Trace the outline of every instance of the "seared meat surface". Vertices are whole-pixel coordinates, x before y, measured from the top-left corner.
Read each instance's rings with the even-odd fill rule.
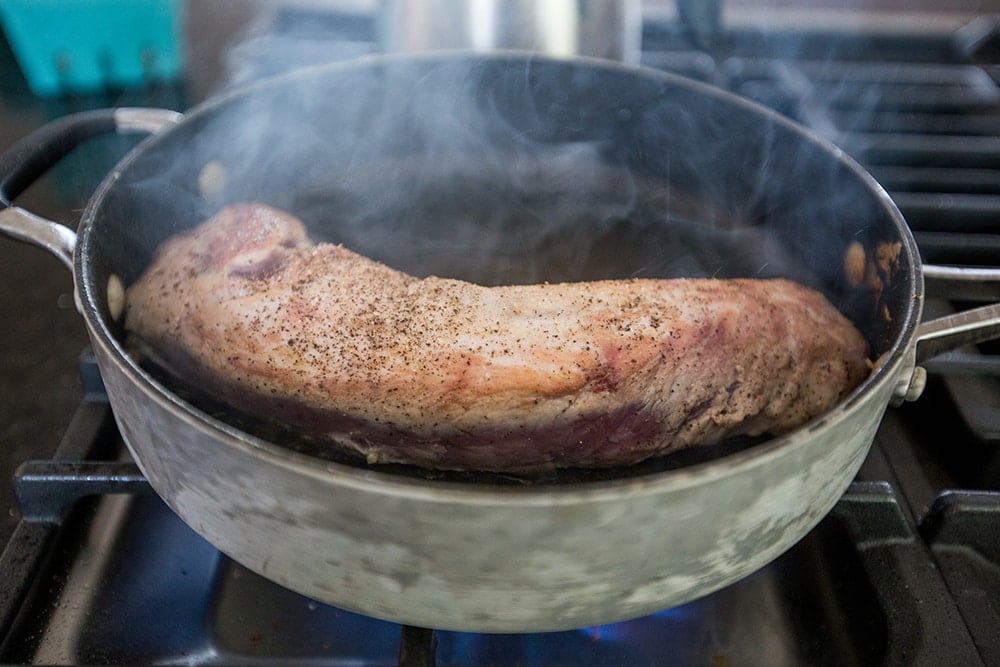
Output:
[[[857,330],[819,293],[786,280],[641,279],[487,287],[452,279],[409,276],[334,244],[311,244],[300,220],[260,204],[231,205],[197,228],[164,242],[144,275],[127,290],[125,330],[166,367],[246,412],[271,416],[307,435],[358,453],[370,462],[400,462],[441,469],[535,472],[561,467],[623,466],[682,447],[713,443],[730,436],[785,432],[828,410],[868,375],[867,344]]]

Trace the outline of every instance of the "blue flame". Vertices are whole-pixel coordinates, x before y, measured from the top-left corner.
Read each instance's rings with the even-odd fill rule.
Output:
[[[555,664],[566,665],[589,664],[650,664],[650,651],[657,655],[669,650],[678,637],[686,637],[688,626],[698,621],[699,613],[694,603],[631,620],[561,632],[516,634],[489,634],[450,632],[442,631],[437,633],[438,645],[437,657],[440,665],[503,664],[517,664],[526,667],[540,667]]]
[[[661,631],[674,625],[691,619],[693,610],[692,605],[684,605],[664,610],[637,619],[602,625],[585,627],[577,630],[594,642],[628,642],[637,635],[641,635],[653,631]]]

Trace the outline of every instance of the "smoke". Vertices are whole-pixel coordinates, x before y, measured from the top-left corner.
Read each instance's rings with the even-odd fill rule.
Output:
[[[361,46],[318,54],[300,40],[252,32],[230,55],[229,75],[211,102],[127,167],[106,209],[118,220],[146,219],[155,210],[156,224],[127,225],[121,242],[104,252],[126,258],[113,263],[128,284],[145,265],[158,243],[177,230],[191,227],[233,201],[262,201],[302,217],[314,240],[334,242],[412,274],[461,278],[486,285],[641,277],[787,277],[821,289],[876,342],[893,338],[883,332],[905,322],[872,321],[873,300],[852,291],[843,274],[845,253],[860,244],[869,257],[894,229],[873,193],[832,148],[805,135],[779,118],[705,85],[601,62],[567,62],[511,54],[373,57]],[[721,66],[738,92],[757,94],[792,90],[801,99],[820,99],[839,83],[796,65],[728,59]],[[810,117],[831,136],[839,126],[830,115]]]
[[[632,277],[717,276],[787,276],[835,292],[845,248],[869,227],[870,198],[823,147],[803,138],[779,122],[713,91],[658,76],[637,76],[609,63],[568,64],[522,56],[407,56],[374,60],[371,25],[362,39],[330,39],[340,26],[324,15],[268,13],[260,15],[228,54],[226,72],[206,113],[192,116],[182,136],[146,161],[157,166],[132,175],[128,183],[173,211],[162,231],[134,244],[147,246],[175,229],[193,225],[231,201],[258,200],[289,210],[305,220],[315,240],[336,242],[412,274],[457,277],[488,284]],[[802,100],[815,96],[815,75],[778,61],[728,58],[719,67],[736,92],[766,97],[772,83],[789,84]],[[815,124],[827,123],[827,116],[816,111]]]

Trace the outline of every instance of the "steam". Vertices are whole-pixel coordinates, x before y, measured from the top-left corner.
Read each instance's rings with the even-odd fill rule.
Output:
[[[302,217],[314,241],[335,242],[410,274],[460,278],[487,285],[642,277],[787,277],[823,290],[874,342],[891,339],[892,321],[872,320],[873,304],[842,271],[847,253],[871,257],[888,226],[875,198],[827,146],[810,140],[773,116],[707,87],[595,62],[574,64],[531,57],[492,55],[472,59],[455,55],[381,58],[340,51],[307,56],[329,63],[294,73],[304,52],[301,42],[284,51],[278,39],[266,34],[246,40],[231,53],[230,75],[206,110],[190,115],[174,135],[150,149],[122,180],[122,219],[158,213],[160,224],[129,227],[118,251],[135,265],[121,274],[127,285],[147,263],[155,247],[172,233],[196,225],[233,201],[261,201]],[[809,99],[816,77],[782,64],[730,60],[721,66],[744,93],[767,92],[768,77],[791,82]],[[811,121],[833,135],[838,125],[816,115]],[[271,73],[282,77],[257,84]],[[150,210],[133,210],[139,201]]]
[[[612,65],[562,66],[531,58],[497,67],[498,56],[485,56],[479,65],[457,56],[444,56],[431,66],[427,56],[404,57],[385,65],[371,60],[373,34],[357,41],[323,38],[331,29],[323,16],[314,26],[300,16],[292,27],[275,12],[264,12],[227,56],[226,74],[215,96],[224,112],[204,114],[185,147],[185,157],[165,156],[155,175],[129,184],[184,203],[174,227],[191,226],[233,200],[259,200],[289,210],[306,221],[314,240],[336,242],[413,274],[457,277],[488,284],[607,278],[697,276],[787,276],[821,287],[835,282],[834,271],[865,214],[856,190],[838,188],[845,175],[809,141],[795,141],[802,155],[790,154],[787,130],[713,94],[649,80],[639,86]],[[814,76],[774,60],[729,60],[719,70],[739,93],[766,95],[770,82],[790,83],[804,99],[813,96]],[[808,120],[833,138],[838,128],[819,106]],[[225,101],[230,94],[276,73],[285,79]],[[323,62],[327,72],[287,73]],[[798,184],[775,184],[777,177],[799,179]],[[802,188],[814,189],[818,197],[803,196]]]

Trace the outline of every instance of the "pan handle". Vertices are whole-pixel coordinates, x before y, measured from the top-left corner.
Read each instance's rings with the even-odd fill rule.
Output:
[[[0,232],[19,240],[35,244],[51,252],[72,270],[76,236],[75,231],[64,225],[39,216],[13,204],[14,199],[78,145],[95,136],[114,133],[155,133],[178,122],[183,115],[175,111],[149,108],[120,108],[87,111],[65,116],[42,127],[18,142],[0,156]]]
[[[916,339],[915,362],[920,363],[938,355],[964,345],[978,343],[1000,337],[1000,302],[921,323],[917,330]]]
[[[1000,269],[991,268],[960,267],[925,264],[922,269],[927,297],[943,297],[955,300],[982,301],[1000,301]]]
[[[918,365],[938,355],[965,345],[974,344],[1000,337],[1000,303],[994,303],[921,323],[917,328],[914,345],[910,350],[894,394],[893,404],[898,405],[919,398],[926,382],[926,370]],[[960,299],[1000,299],[1000,269],[981,268],[961,268],[944,266],[924,265],[923,270],[929,294],[935,296],[947,296]]]

